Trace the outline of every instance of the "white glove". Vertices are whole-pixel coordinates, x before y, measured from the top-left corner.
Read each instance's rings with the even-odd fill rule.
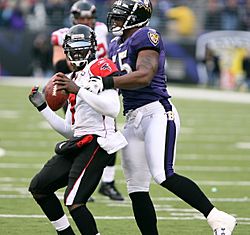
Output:
[[[102,90],[103,92],[103,84],[102,77],[98,76],[93,76],[91,77],[90,77],[88,81],[83,87],[88,90],[95,94],[97,94],[101,92]]]
[[[39,87],[38,86],[34,86],[31,91],[29,95],[29,99],[32,104],[37,108],[38,108],[45,105],[46,107],[46,102],[44,97],[42,93],[38,91],[39,89]]]

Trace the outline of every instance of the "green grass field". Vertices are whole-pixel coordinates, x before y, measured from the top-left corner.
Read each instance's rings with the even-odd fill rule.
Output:
[[[250,110],[249,103],[240,103],[216,101],[208,101],[201,99],[189,99],[193,94],[187,90],[185,98],[176,98],[172,100],[177,107],[180,114],[182,127],[177,150],[176,171],[196,181],[217,207],[238,217],[238,226],[233,235],[250,235]],[[44,235],[55,234],[52,226],[31,197],[27,190],[31,178],[52,155],[55,143],[63,139],[58,134],[51,130],[44,120],[29,102],[27,97],[31,87],[20,87],[8,86],[0,84],[0,92],[1,96],[0,107],[0,235],[29,235],[40,234]],[[159,231],[161,235],[211,235],[212,231],[200,213],[196,211],[173,195],[152,182],[151,193],[157,212]],[[96,191],[94,195],[95,203],[89,203],[90,209],[96,217],[98,226],[102,235],[139,235],[133,216],[129,199],[126,193],[126,188],[119,157],[117,166],[116,177],[117,186],[126,198],[124,202],[118,203],[100,195]],[[120,128],[124,120],[121,116],[118,120]],[[62,199],[63,189],[57,193]],[[70,220],[77,234],[77,230],[71,218]]]

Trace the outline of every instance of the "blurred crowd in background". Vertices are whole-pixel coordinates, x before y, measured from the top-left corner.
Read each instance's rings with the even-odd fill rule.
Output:
[[[237,30],[250,31],[250,0],[151,0],[154,9],[150,24],[153,27],[159,30],[163,36],[171,40],[180,41],[194,41],[201,33],[217,30]],[[50,35],[52,31],[64,27],[70,27],[71,23],[69,15],[70,8],[76,0],[0,0],[0,28],[12,29],[21,31],[28,30],[36,33],[33,45],[33,53],[34,59],[39,58],[35,64],[44,76],[48,76],[52,73],[51,68],[51,56]],[[97,20],[106,23],[106,16],[110,6],[114,0],[93,0],[97,8]],[[243,70],[247,65],[249,70],[248,60],[242,68]],[[35,69],[34,75],[40,72]],[[213,65],[218,71],[219,69],[217,65]],[[211,52],[208,58],[211,59]]]
[[[158,28],[163,32],[167,34],[176,34],[173,36],[194,36],[198,34],[203,30],[250,30],[250,0],[191,0],[187,1],[181,0],[152,0],[154,11],[153,16],[151,21],[151,25]],[[28,30],[40,31],[48,28],[52,30],[57,28],[70,26],[69,11],[75,0],[0,0],[0,27],[5,27],[19,30],[30,29]],[[93,0],[97,7],[98,12],[97,16],[99,21],[106,22],[106,14],[113,0]]]
[[[6,27],[15,29],[20,30],[27,29],[35,31],[48,30],[54,30],[62,27],[66,27],[70,26],[69,12],[71,7],[76,0],[0,0],[0,27]],[[105,20],[105,16],[107,9],[110,5],[112,1],[104,0],[99,1],[92,1],[96,4],[97,8],[102,9],[101,11],[98,11],[98,16],[99,20]]]
[[[175,36],[194,36],[205,30],[250,30],[250,0],[151,0],[154,10],[151,25],[159,29],[166,34],[175,32]],[[5,27],[20,30],[27,29],[35,31],[40,31],[46,29],[51,30],[70,26],[69,12],[71,7],[75,0],[0,0],[0,27]],[[93,0],[97,7],[99,21],[106,22],[106,14],[113,0]]]

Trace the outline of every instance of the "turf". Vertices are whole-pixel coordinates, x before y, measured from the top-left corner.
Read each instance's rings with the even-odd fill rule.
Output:
[[[194,180],[199,185],[218,208],[233,214],[238,218],[238,226],[233,235],[250,235],[250,229],[250,129],[250,109],[248,103],[241,103],[199,100],[188,99],[188,92],[186,98],[174,98],[173,101],[177,107],[181,118],[181,131],[177,150],[176,171]],[[55,234],[54,230],[30,195],[27,189],[31,178],[50,157],[53,153],[54,144],[63,139],[58,134],[51,130],[44,120],[28,101],[29,87],[20,87],[1,85],[0,90],[1,97],[0,108],[0,235],[14,235]],[[200,213],[196,211],[173,195],[167,192],[152,182],[151,193],[157,212],[159,232],[162,235],[184,235],[213,234]],[[135,235],[139,233],[134,220],[130,202],[126,192],[126,187],[120,163],[120,155],[119,153],[116,175],[116,184],[125,197],[125,201],[121,203],[114,202],[94,192],[95,203],[89,203],[90,209],[96,217],[98,226],[102,235]],[[124,120],[121,115],[118,119],[119,128],[123,125]],[[57,193],[62,199],[63,189]],[[70,219],[75,230],[79,235],[71,218]]]

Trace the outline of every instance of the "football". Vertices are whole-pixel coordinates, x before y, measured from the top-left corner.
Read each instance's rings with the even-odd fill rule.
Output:
[[[54,85],[52,79],[50,79],[46,85],[44,89],[44,93],[45,99],[49,107],[54,111],[56,111],[63,107],[67,101],[69,95],[66,91],[62,90],[61,91],[57,91],[57,85]]]

